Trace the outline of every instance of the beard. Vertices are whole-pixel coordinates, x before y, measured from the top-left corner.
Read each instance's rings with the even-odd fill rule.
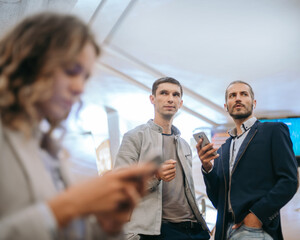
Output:
[[[241,112],[239,112],[233,113],[233,110],[229,111],[227,107],[227,109],[229,113],[230,116],[234,119],[245,119],[249,117],[249,115],[250,117],[253,111],[253,105],[252,103],[250,108],[249,108],[244,105],[243,105],[245,109],[245,111]]]

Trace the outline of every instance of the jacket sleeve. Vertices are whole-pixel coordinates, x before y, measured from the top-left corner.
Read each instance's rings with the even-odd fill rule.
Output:
[[[139,133],[131,134],[133,133],[129,132],[124,135],[124,136],[117,155],[114,164],[114,168],[127,167],[134,164],[138,164],[139,160],[142,142],[142,136],[139,135]],[[148,190],[151,192],[155,191],[159,185],[161,181],[159,180],[154,176],[148,183]]]
[[[83,239],[94,240],[125,240],[125,235],[123,231],[117,234],[111,235],[106,234],[101,228],[95,216],[93,215],[88,215],[90,216],[86,217],[86,229],[85,229],[87,237]]]
[[[138,136],[139,135],[135,136],[129,132],[124,135],[124,136],[115,160],[114,164],[114,168],[127,167],[134,164],[137,164],[139,160],[140,151],[141,147],[141,140],[140,142]]]
[[[220,157],[216,159],[215,158],[213,169],[208,173],[205,172],[205,170],[202,171],[206,187],[206,191],[209,198],[212,203],[217,210],[219,195],[219,180],[217,172],[218,172],[218,167],[220,167],[219,160],[220,162]]]
[[[250,210],[252,212],[261,220],[264,225],[268,225],[279,213],[279,210],[293,197],[297,190],[298,179],[297,174],[297,162],[293,150],[288,127],[285,124],[281,123],[274,126],[272,132],[272,140],[271,154],[274,172],[275,172],[277,181],[272,189],[262,198],[251,207]]]
[[[37,204],[33,205],[9,215],[1,218],[0,223],[0,239],[10,240],[19,239],[40,239],[47,240],[54,239],[56,234],[56,224],[55,219],[53,223],[53,217],[46,206],[42,202]]]
[[[32,239],[38,239],[47,240],[60,239],[58,235],[59,233],[54,217],[51,211],[46,204],[42,203],[38,203],[33,205],[14,214],[4,217],[0,219],[0,239],[6,240],[25,239],[23,240]],[[123,232],[113,236],[108,235],[102,230],[94,216],[91,215],[85,219],[85,238],[90,240],[94,239],[111,240],[124,240],[124,236]]]

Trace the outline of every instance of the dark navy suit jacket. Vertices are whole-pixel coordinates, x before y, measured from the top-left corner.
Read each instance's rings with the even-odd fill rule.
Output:
[[[293,150],[288,127],[282,123],[262,123],[257,121],[251,128],[240,148],[232,172],[231,185],[229,182],[229,153],[232,137],[228,138],[217,152],[221,155],[215,160],[213,170],[207,174],[203,174],[209,199],[218,210],[215,239],[225,239],[226,235],[228,219],[228,194],[230,194],[231,203],[234,214],[234,223],[240,223],[251,210],[263,223],[263,229],[271,235],[275,239],[283,239],[281,228],[279,211],[293,196],[296,193],[298,180],[297,175],[297,164]]]

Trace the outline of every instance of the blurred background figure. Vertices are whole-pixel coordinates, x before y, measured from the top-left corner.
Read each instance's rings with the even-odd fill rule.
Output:
[[[60,15],[49,13],[43,13],[25,19],[3,37],[0,42],[0,193],[0,239],[104,239],[105,232],[111,235],[118,234],[127,218],[127,213],[131,211],[145,191],[145,183],[154,172],[152,166],[141,166],[107,173],[101,177],[96,177],[79,184],[71,186],[66,160],[60,158],[60,145],[51,139],[51,132],[67,117],[72,106],[78,100],[84,89],[85,84],[91,73],[94,62],[100,53],[100,49],[87,26],[76,17],[69,15]],[[45,132],[40,127],[43,121],[47,122],[49,127]],[[102,226],[102,231],[99,227],[100,222]]]

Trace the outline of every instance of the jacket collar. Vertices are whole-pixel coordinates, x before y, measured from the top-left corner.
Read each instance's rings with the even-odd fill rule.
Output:
[[[237,130],[238,129],[234,128],[228,131],[228,134],[232,137],[239,137],[247,131],[254,125],[257,120],[256,117],[253,117],[244,122],[241,126],[242,134],[238,136],[237,135]]]
[[[238,164],[239,160],[243,155],[247,148],[249,144],[255,135],[257,131],[258,123],[259,123],[257,120],[251,128],[245,139],[242,144],[240,148],[236,157],[236,161],[233,167],[233,171],[234,169],[236,164]]]
[[[163,128],[160,126],[154,123],[153,119],[150,119],[147,123],[148,126],[153,130],[159,133],[162,133],[163,132]],[[172,130],[172,131],[175,136],[175,137],[179,137],[181,133],[180,132],[178,128],[176,128],[173,124],[171,128]]]
[[[236,157],[236,161],[233,167],[233,171],[245,152],[249,144],[253,138],[256,134],[260,123],[257,119],[254,124],[253,124],[241,146],[238,153]],[[224,145],[222,145],[222,155],[221,153],[223,167],[224,172],[227,179],[229,179],[229,169],[230,149],[230,145],[233,138],[231,135],[226,141]]]

